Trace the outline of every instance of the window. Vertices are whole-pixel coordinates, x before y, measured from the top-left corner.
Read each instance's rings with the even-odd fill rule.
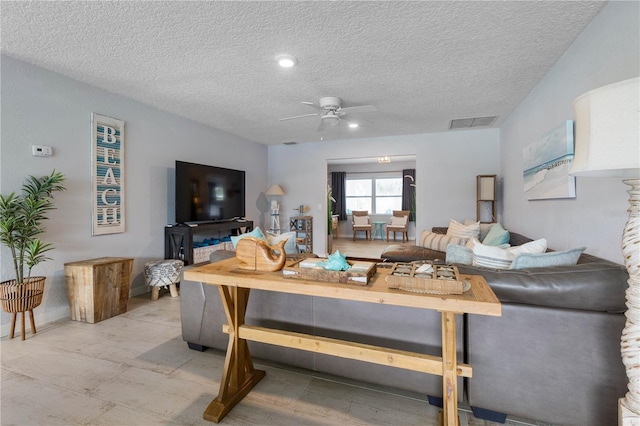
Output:
[[[366,210],[373,214],[386,214],[391,215],[394,210],[401,210],[402,200],[402,177],[368,177],[364,178],[360,177],[349,177],[347,174],[346,187],[346,203],[347,213],[350,214],[354,210]]]

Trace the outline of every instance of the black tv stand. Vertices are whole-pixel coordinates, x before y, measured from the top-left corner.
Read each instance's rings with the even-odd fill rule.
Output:
[[[202,225],[207,225],[234,222],[245,223],[248,221],[237,217],[235,218],[223,219],[188,222],[178,222],[173,226],[183,226],[196,227]]]
[[[228,235],[238,235],[244,231],[249,233],[253,228],[253,221],[229,220],[231,221],[201,222],[191,224],[182,222],[172,226],[165,226],[165,259],[179,259],[184,261],[185,265],[192,264],[194,259],[193,250],[194,235],[201,234],[205,236],[217,233],[216,237],[221,238]]]

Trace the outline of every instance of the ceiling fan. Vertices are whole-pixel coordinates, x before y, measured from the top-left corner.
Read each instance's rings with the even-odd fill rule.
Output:
[[[338,97],[324,97],[319,99],[319,105],[312,102],[302,102],[302,104],[308,105],[319,110],[319,112],[284,118],[278,120],[283,121],[307,117],[320,116],[320,123],[317,130],[321,131],[328,127],[337,126],[342,119],[346,122],[357,123],[350,118],[349,114],[372,112],[378,111],[373,105],[367,105],[347,107],[342,108],[342,99]]]

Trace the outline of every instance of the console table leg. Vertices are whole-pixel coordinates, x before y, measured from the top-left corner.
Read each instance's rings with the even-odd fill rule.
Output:
[[[217,423],[239,402],[243,399],[256,384],[265,376],[265,372],[261,370],[255,370],[246,340],[238,338],[239,327],[244,324],[246,310],[249,294],[249,289],[233,287],[219,286],[220,293],[229,327],[229,339],[220,386],[219,395],[208,405],[202,417],[206,420]]]
[[[443,373],[443,423],[447,426],[458,426],[458,404],[457,381],[456,326],[456,322],[455,313],[449,312],[442,312],[442,351]]]

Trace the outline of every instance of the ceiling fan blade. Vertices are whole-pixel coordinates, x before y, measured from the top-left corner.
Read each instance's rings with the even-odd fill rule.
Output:
[[[320,106],[312,102],[303,101],[302,104],[307,105],[319,110],[324,110]]]
[[[376,112],[377,110],[376,106],[370,105],[365,105],[361,106],[357,106],[342,108],[341,107],[340,112],[347,113],[359,113],[372,112]]]
[[[313,113],[311,114],[307,114],[296,116],[283,118],[279,119],[279,121],[283,121],[295,119],[301,118],[314,116],[318,116],[320,114],[318,113]]]

